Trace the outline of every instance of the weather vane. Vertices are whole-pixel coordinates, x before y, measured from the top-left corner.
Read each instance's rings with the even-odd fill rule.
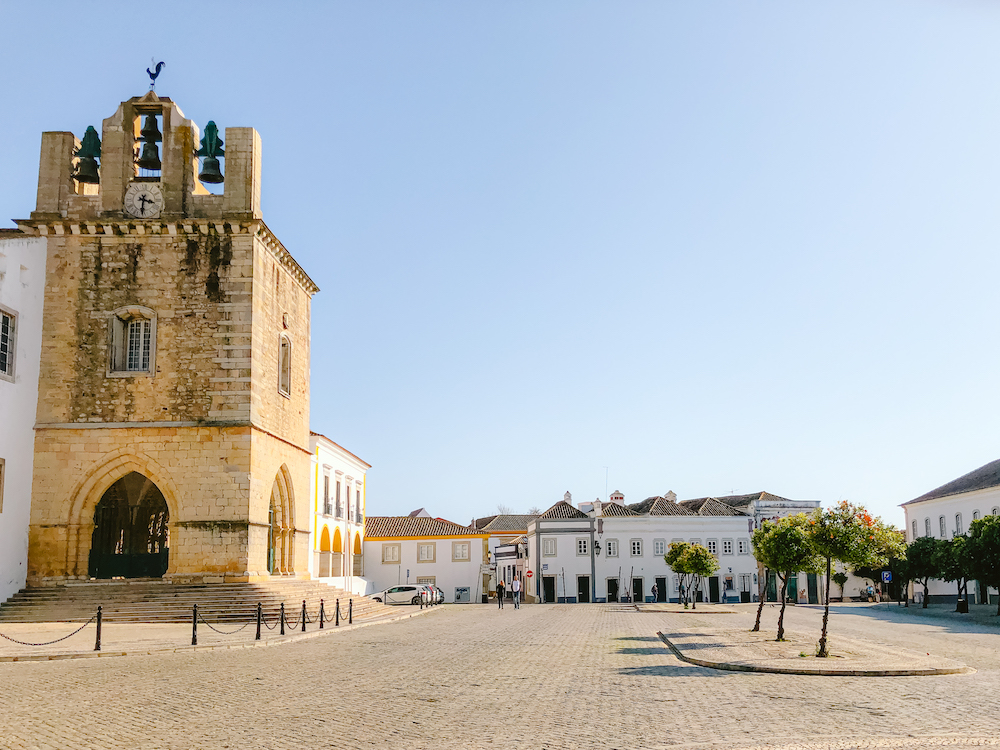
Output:
[[[154,67],[154,70],[146,69],[146,71],[149,76],[151,81],[150,86],[150,90],[153,91],[155,87],[155,82],[166,62],[155,62],[155,58],[151,58],[151,63]]]

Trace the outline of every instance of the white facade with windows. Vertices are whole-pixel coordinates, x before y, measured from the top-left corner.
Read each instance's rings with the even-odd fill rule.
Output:
[[[29,515],[33,465],[34,427],[37,403],[46,257],[46,239],[26,236],[15,230],[0,230],[0,426],[0,572],[0,603],[25,586],[26,577]]]
[[[371,593],[365,579],[364,544],[365,491],[366,473],[371,466],[352,453],[323,435],[313,432],[310,437],[313,466],[311,477],[312,501],[310,574],[346,590],[359,594]]]
[[[423,516],[382,517],[367,517],[364,541],[365,577],[370,583],[369,593],[380,591],[399,584],[429,583],[444,591],[446,602],[477,602],[489,590],[490,576],[487,570],[487,542],[490,534],[440,519]]]
[[[959,534],[968,533],[971,522],[989,515],[1000,515],[1000,459],[977,469],[902,505],[905,516],[905,527],[907,544],[922,536],[932,536],[938,539],[950,539]],[[931,602],[954,602],[957,598],[957,584],[931,579],[928,588],[928,594]],[[991,603],[995,603],[998,592],[992,588],[987,592],[983,587],[969,583],[968,591],[971,603],[986,603],[987,595]],[[915,601],[923,602],[923,585],[911,586],[911,595]]]

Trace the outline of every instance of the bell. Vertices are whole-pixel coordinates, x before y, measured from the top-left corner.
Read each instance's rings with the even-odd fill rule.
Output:
[[[96,184],[100,183],[97,161],[92,157],[81,157],[78,163],[77,173],[73,176],[79,183]]]
[[[157,143],[162,141],[162,135],[158,128],[156,117],[152,115],[147,115],[140,133],[141,138],[147,143]]]
[[[143,144],[142,151],[137,163],[140,168],[151,170],[161,170],[162,165],[158,153],[158,148],[155,143],[148,142]]]
[[[220,169],[220,163],[217,157],[204,157],[202,169],[199,175],[199,179],[203,182],[207,183],[216,184],[224,182],[224,177]]]

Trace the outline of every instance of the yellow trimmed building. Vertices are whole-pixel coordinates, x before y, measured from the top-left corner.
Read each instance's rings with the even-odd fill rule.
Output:
[[[372,466],[322,434],[312,432],[309,437],[313,463],[312,482],[312,551],[310,570],[312,576],[358,594],[366,593],[364,556],[366,473]]]

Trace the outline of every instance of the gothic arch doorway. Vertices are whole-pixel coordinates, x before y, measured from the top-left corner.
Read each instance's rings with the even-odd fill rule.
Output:
[[[89,560],[89,575],[94,578],[114,578],[162,577],[167,570],[169,541],[169,513],[163,494],[151,480],[137,472],[131,472],[113,483],[105,492],[95,508],[94,523]]]
[[[272,485],[269,514],[268,565],[268,570],[272,575],[294,574],[294,552],[295,534],[293,512],[293,501],[292,487],[287,467],[282,464]]]

